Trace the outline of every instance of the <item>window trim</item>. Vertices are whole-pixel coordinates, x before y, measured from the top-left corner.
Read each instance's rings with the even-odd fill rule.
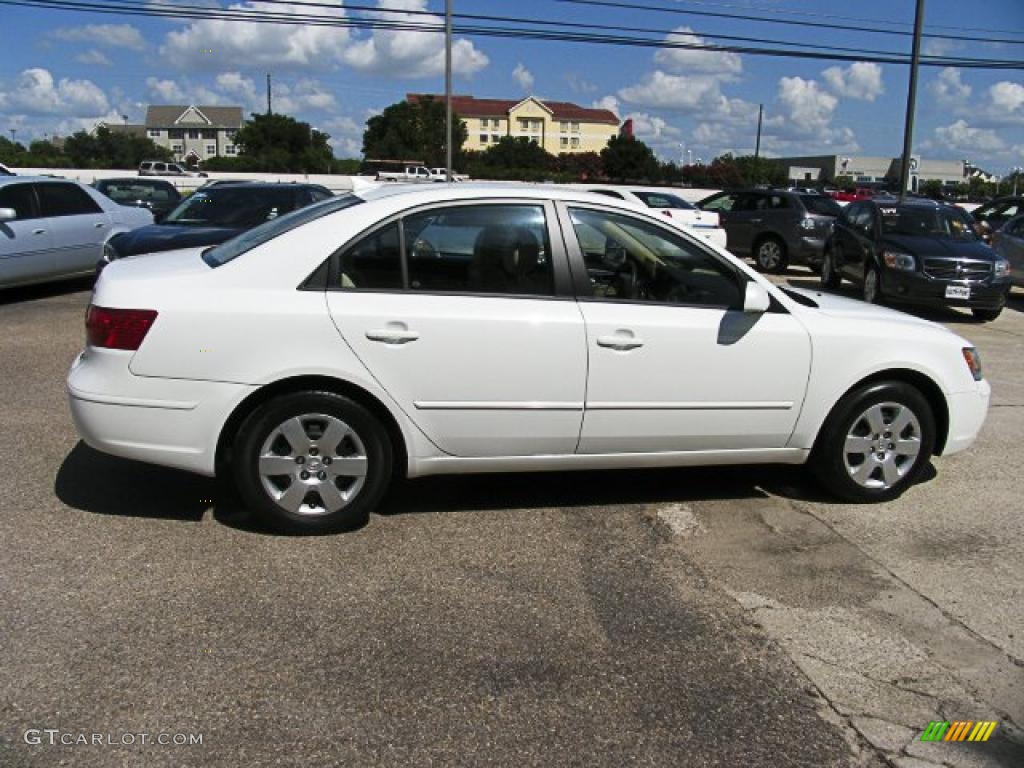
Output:
[[[717,311],[742,311],[742,305],[737,306],[681,303],[630,299],[611,299],[604,297],[594,296],[587,272],[585,262],[569,212],[570,208],[580,208],[635,219],[670,235],[680,237],[711,258],[735,279],[741,304],[747,284],[751,278],[736,266],[724,259],[698,239],[685,232],[665,225],[655,217],[636,211],[627,211],[595,203],[559,200],[556,204],[560,225],[564,234],[570,268],[573,273],[577,302],[596,302],[623,305],[654,306]],[[789,313],[773,296],[768,312]]]
[[[560,301],[575,300],[576,296],[569,259],[559,223],[559,215],[553,200],[547,199],[510,197],[504,198],[464,199],[422,204],[396,213],[364,229],[341,245],[328,257],[327,282],[326,291],[348,293],[377,293],[432,296],[472,297],[498,299],[556,300]],[[445,208],[458,208],[473,207],[483,205],[525,205],[541,207],[544,212],[553,268],[553,291],[550,295],[455,291],[412,290],[409,286],[408,266],[406,253],[404,219],[409,216]],[[340,258],[345,252],[364,238],[371,236],[382,228],[398,223],[402,286],[398,288],[344,288],[340,286]]]

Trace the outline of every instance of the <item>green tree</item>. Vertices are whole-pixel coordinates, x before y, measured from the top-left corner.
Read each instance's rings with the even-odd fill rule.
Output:
[[[148,159],[169,160],[172,156],[169,150],[154,144],[149,138],[119,131],[112,131],[104,126],[100,126],[91,134],[81,130],[65,140],[63,153],[74,168],[86,168],[134,169],[143,161]]]
[[[592,152],[562,153],[557,157],[557,170],[574,181],[595,181],[604,177],[604,169],[600,153]]]
[[[558,159],[529,138],[504,136],[483,152],[465,152],[465,169],[472,178],[535,181],[554,179],[557,175]]]
[[[26,153],[25,147],[21,144],[0,136],[0,161],[6,165],[20,165],[22,156]]]
[[[404,101],[390,105],[380,114],[370,118],[363,136],[363,154],[367,159],[412,160],[423,162],[429,166],[443,167],[446,162],[445,138],[446,134],[446,111],[444,101],[427,97],[415,103]],[[468,136],[466,125],[453,113],[452,133],[453,164],[456,169],[464,168],[464,156],[462,147]]]
[[[641,141],[631,136],[616,136],[611,138],[600,154],[606,176],[617,181],[629,180],[634,181],[644,180],[657,181],[660,176],[660,165],[651,148]]]
[[[281,114],[253,114],[236,133],[235,143],[239,148],[239,165],[252,170],[276,172],[326,173],[334,160],[332,150],[328,142],[329,135],[312,128],[309,124]]]

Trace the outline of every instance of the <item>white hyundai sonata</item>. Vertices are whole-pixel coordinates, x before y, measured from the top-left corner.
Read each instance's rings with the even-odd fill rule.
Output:
[[[914,482],[933,454],[958,452],[972,443],[986,416],[990,392],[971,344],[938,325],[851,300],[774,286],[731,255],[667,223],[663,217],[606,197],[545,186],[461,184],[382,188],[328,200],[266,223],[223,245],[118,260],[101,274],[87,315],[87,346],[73,364],[68,381],[71,411],[82,439],[100,451],[208,475],[230,474],[251,510],[273,525],[309,531],[344,528],[364,522],[393,477],[453,473],[810,462],[822,483],[842,500],[890,500]]]

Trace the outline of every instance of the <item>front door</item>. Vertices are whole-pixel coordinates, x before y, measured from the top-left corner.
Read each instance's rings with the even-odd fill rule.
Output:
[[[63,276],[90,273],[102,256],[102,249],[111,228],[110,217],[84,189],[72,182],[38,182],[37,187],[43,214],[50,220],[56,261],[55,273]]]
[[[562,210],[573,269],[587,277],[581,288],[580,306],[586,323],[589,364],[585,415],[578,452],[586,454],[780,448],[786,445],[801,409],[810,365],[810,339],[802,325],[783,310],[750,315],[740,311],[747,277],[741,270],[692,240],[653,221],[590,206],[571,205]]]
[[[456,456],[513,456],[574,453],[581,425],[586,378],[586,343],[580,310],[572,297],[561,239],[550,235],[552,205],[526,201],[439,206],[413,212],[372,232],[337,256],[327,297],[331,315],[352,350],[413,421],[441,450]]]
[[[17,217],[13,220],[0,223],[0,286],[44,279],[53,274],[55,266],[49,222],[41,217],[33,185],[29,183],[13,183],[0,187],[0,207],[13,209]]]

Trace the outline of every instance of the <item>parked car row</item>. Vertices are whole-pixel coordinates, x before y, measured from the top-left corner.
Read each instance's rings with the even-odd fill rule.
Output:
[[[721,225],[719,213],[709,211],[704,211],[665,188],[615,185],[592,185],[575,185],[582,189],[613,198],[630,202],[656,211],[675,222],[691,229],[699,236],[720,247],[726,247],[726,234]]]

